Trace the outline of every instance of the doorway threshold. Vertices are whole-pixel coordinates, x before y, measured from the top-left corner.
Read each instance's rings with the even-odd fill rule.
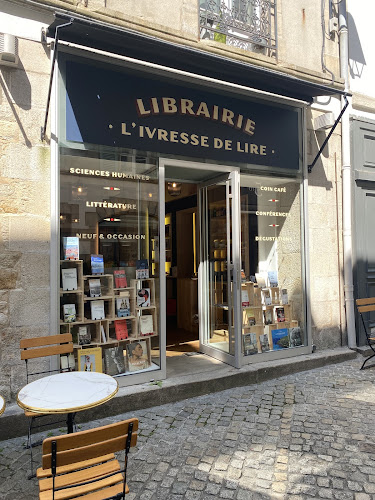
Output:
[[[195,375],[201,373],[215,372],[219,370],[224,366],[228,366],[225,363],[199,352],[188,352],[190,353],[185,353],[179,356],[167,356],[166,361],[166,365],[167,379]]]

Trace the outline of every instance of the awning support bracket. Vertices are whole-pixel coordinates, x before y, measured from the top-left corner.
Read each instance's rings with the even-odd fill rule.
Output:
[[[45,115],[44,124],[41,128],[41,141],[45,140],[47,125],[49,112],[53,80],[55,64],[56,59],[58,50],[58,46],[59,30],[62,28],[69,26],[73,24],[73,18],[71,18],[69,22],[59,25],[56,27],[54,43],[54,51],[50,75],[48,92],[46,108]]]
[[[347,94],[343,96],[345,100],[345,104],[340,113],[329,133],[324,141],[312,163],[308,166],[308,173],[312,173],[311,172],[318,159],[322,153],[326,145],[334,131],[341,119],[349,104],[349,102],[347,98]]]

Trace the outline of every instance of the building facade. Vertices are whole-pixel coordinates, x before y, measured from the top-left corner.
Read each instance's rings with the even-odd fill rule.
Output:
[[[115,0],[57,1],[0,1],[0,31],[3,35],[1,74],[1,268],[1,393],[10,401],[24,383],[18,347],[20,338],[71,332],[75,346],[75,369],[83,369],[87,355],[99,370],[118,376],[119,384],[136,384],[166,377],[169,343],[198,342],[199,351],[236,367],[343,345],[355,346],[353,279],[349,271],[361,245],[350,249],[343,235],[346,226],[342,144],[340,112],[348,100],[350,83],[343,68],[342,34],[352,21],[343,7],[330,2],[260,1],[227,1],[121,2]],[[362,98],[355,92],[352,107],[341,116],[352,117],[350,135],[360,134],[362,120],[373,131],[372,119],[363,111],[360,119],[354,116],[355,103],[360,101],[359,109],[372,106],[372,96]],[[371,195],[361,202],[359,184],[350,178],[356,217],[363,205],[371,209]],[[349,52],[352,85],[362,76],[360,52]],[[331,129],[332,133],[321,155],[317,155]]]

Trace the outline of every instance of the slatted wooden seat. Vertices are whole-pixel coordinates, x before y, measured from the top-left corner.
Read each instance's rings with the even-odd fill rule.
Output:
[[[59,362],[59,367],[55,370],[50,369],[41,371],[30,371],[30,360],[58,355],[63,356],[73,353],[73,348],[72,335],[69,333],[50,336],[46,336],[23,339],[20,341],[21,359],[25,361],[26,367],[26,382],[29,383],[31,377],[47,374],[60,371],[60,359]],[[25,409],[24,414],[29,420],[27,447],[30,448],[31,472],[31,478],[34,474],[33,457],[32,429],[36,427],[42,427],[49,424],[43,424],[35,425],[36,419],[47,416],[47,414],[34,413]],[[60,417],[56,424],[62,422]],[[68,370],[69,370],[69,363],[67,362]]]
[[[39,480],[39,500],[64,500],[78,498],[84,500],[102,500],[114,497],[119,500],[124,498],[129,491],[126,481],[126,472],[130,447],[135,446],[137,441],[138,419],[130,419],[128,420],[89,430],[48,438],[43,441],[42,450],[42,467],[37,470],[37,476]],[[124,451],[124,466],[116,459],[114,453]]]
[[[361,370],[364,369],[365,364],[371,359],[375,357],[375,351],[374,347],[375,343],[375,315],[371,315],[372,312],[375,312],[375,297],[370,298],[358,299],[356,301],[358,311],[360,315],[363,326],[366,336],[367,342],[373,354],[366,358],[361,367]]]

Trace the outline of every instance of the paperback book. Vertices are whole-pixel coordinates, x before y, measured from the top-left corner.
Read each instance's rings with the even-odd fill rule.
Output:
[[[67,260],[79,260],[79,238],[77,237],[64,237],[63,239],[63,243],[64,259]]]
[[[154,330],[153,319],[152,315],[149,315],[145,314],[140,317],[139,320],[140,335],[143,336],[147,336],[155,334]]]
[[[268,276],[269,286],[272,287],[278,287],[278,278],[277,271],[268,271]]]
[[[281,350],[287,348],[289,348],[289,333],[287,328],[282,328],[280,329],[276,329],[271,331],[272,336],[273,348],[275,350]]]
[[[144,340],[128,343],[126,347],[127,355],[127,368],[129,372],[143,370],[150,367],[150,361],[149,361],[147,344],[148,343]]]
[[[245,356],[254,354],[258,353],[257,342],[256,333],[247,333],[243,335],[243,342],[244,354]]]
[[[262,353],[270,350],[269,339],[268,335],[266,334],[262,334],[259,336],[259,340]]]
[[[263,289],[262,290],[263,301],[265,305],[270,305],[272,304],[272,300],[270,290],[267,288]]]
[[[287,289],[281,289],[281,303],[284,305],[288,304],[288,294]]]
[[[93,275],[98,274],[104,274],[104,264],[103,255],[91,255],[91,271]]]
[[[75,268],[68,268],[66,269],[61,269],[62,277],[62,287],[63,291],[70,291],[77,290],[78,286],[77,281],[77,269]]]
[[[303,345],[301,331],[300,327],[292,327],[294,328],[289,328],[289,337],[290,347],[296,347],[301,346]]]
[[[146,259],[141,259],[136,261],[136,279],[148,279],[149,277],[149,271],[148,260]]]
[[[115,288],[126,288],[127,286],[127,280],[125,270],[121,269],[113,271],[115,282]]]
[[[60,355],[60,366],[61,372],[75,371],[75,360],[74,355],[75,354],[72,353],[68,354]]]
[[[251,308],[245,308],[244,311],[244,316],[243,321],[244,325],[250,326],[254,326],[256,323],[256,319],[254,310]]]
[[[76,320],[76,308],[75,304],[64,304],[63,307],[64,322],[69,323],[75,322]]]
[[[108,348],[104,349],[104,356],[106,371],[108,375],[114,376],[125,372],[125,362],[124,358],[123,347],[119,346],[118,347]]]
[[[116,311],[117,317],[125,317],[130,316],[130,301],[129,297],[118,297],[120,298],[116,298]]]
[[[80,371],[97,372],[102,372],[102,349],[99,347],[94,347],[96,348],[81,349],[77,351],[78,363],[79,369]]]
[[[83,326],[79,326],[78,329],[78,344],[81,345],[86,345],[91,343],[91,334],[87,325]]]
[[[91,319],[94,320],[105,319],[105,315],[104,300],[95,300],[97,301],[92,301],[90,302],[91,312]]]
[[[272,307],[271,309],[267,309],[263,311],[264,319],[265,326],[273,323],[273,314]]]
[[[268,274],[264,272],[260,272],[262,273],[257,273],[255,274],[256,280],[257,283],[259,288],[267,288]]]
[[[114,322],[115,326],[115,331],[116,339],[118,340],[122,340],[127,339],[129,335],[127,325],[127,321],[116,321]]]
[[[241,297],[242,307],[248,307],[250,305],[248,291],[246,289],[242,289],[241,292]]]
[[[137,291],[137,306],[140,307],[148,307],[151,305],[150,298],[151,300],[150,293],[150,288],[143,288]]]
[[[100,297],[101,295],[101,284],[100,279],[89,279],[89,287],[90,297]]]
[[[283,307],[276,307],[275,310],[275,317],[277,322],[285,322],[285,312]]]

